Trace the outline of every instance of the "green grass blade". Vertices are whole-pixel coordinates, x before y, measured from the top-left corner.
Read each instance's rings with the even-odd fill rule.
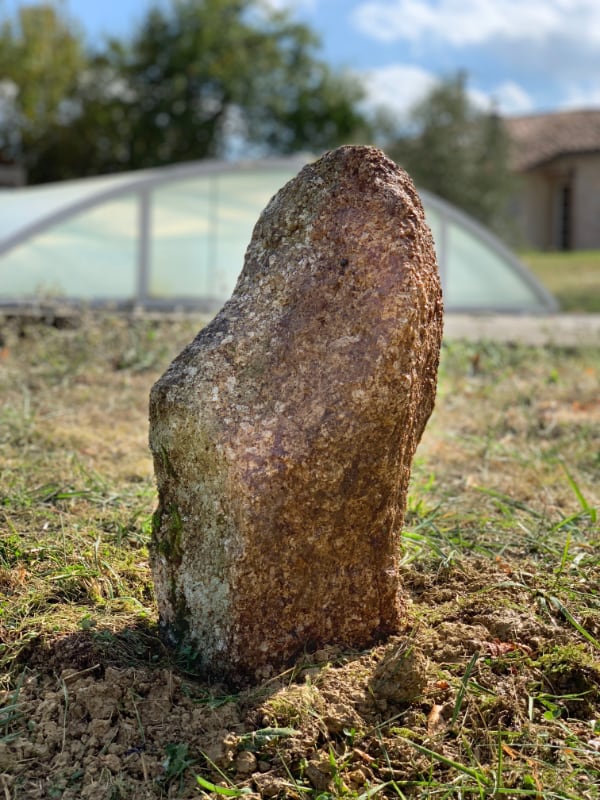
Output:
[[[419,752],[432,758],[445,765],[453,768],[460,772],[469,776],[476,780],[479,785],[489,786],[489,781],[482,772],[455,761],[447,757],[413,741],[407,738],[399,737],[403,741],[411,746]]]
[[[367,800],[372,797],[373,797],[385,789],[391,784],[388,783],[384,783],[376,786],[371,787],[366,791],[361,794],[357,797],[357,800]]]
[[[549,596],[548,600],[583,637],[596,648],[600,651],[600,642],[581,625],[558,598],[554,596]]]
[[[497,738],[498,742],[497,758],[496,779],[496,792],[501,791],[503,784],[503,760],[502,737],[501,732],[502,731],[498,730]]]
[[[17,733],[10,734],[8,730],[16,721],[24,718],[24,714],[19,710],[21,706],[19,699],[20,694],[26,674],[24,670],[19,677],[11,698],[7,704],[0,709],[0,728],[4,728],[4,735],[0,736],[0,742],[4,741],[8,741],[20,734]]]
[[[208,791],[214,792],[223,796],[232,797],[238,797],[252,792],[251,788],[245,787],[241,789],[235,786],[225,774],[206,754],[201,751],[202,756],[206,761],[226,782],[230,784],[230,787],[219,786],[198,775],[195,776],[197,781],[200,786]]]
[[[589,504],[583,494],[579,486],[569,471],[564,461],[560,460],[560,463],[565,473],[567,480],[577,499],[583,511],[588,514],[592,522],[597,522],[597,509]]]
[[[542,796],[546,800],[578,800],[578,798],[572,795],[564,793],[558,794],[551,792],[541,795],[539,789],[529,789],[507,788],[502,787],[494,790],[494,796],[499,795],[509,795],[512,797],[517,796],[532,797],[541,800]]]
[[[559,567],[556,573],[556,580],[558,580],[564,571],[566,566],[570,549],[571,541],[571,531],[569,530],[566,537],[565,542],[562,553],[561,560]]]
[[[479,657],[479,651],[475,651],[467,667],[461,682],[454,707],[450,727],[454,726],[460,712],[471,674]]]
[[[248,786],[241,789],[237,788],[231,788],[219,786],[205,779],[200,776],[196,775],[196,780],[200,787],[207,791],[212,792],[225,797],[238,797],[252,793],[252,791]]]
[[[522,501],[516,499],[504,493],[485,487],[477,487],[477,491],[499,501],[512,509],[520,510],[525,512],[535,519],[541,519],[542,515],[536,510],[532,508]]]

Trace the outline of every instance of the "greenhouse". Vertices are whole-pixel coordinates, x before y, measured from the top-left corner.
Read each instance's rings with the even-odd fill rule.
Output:
[[[60,302],[121,308],[217,310],[233,291],[254,224],[268,201],[309,159],[302,157],[242,163],[203,161],[155,169],[0,191],[0,307]],[[420,192],[434,238],[443,285],[446,311],[550,312],[556,310],[556,302],[517,258],[492,234],[468,216],[433,195]]]

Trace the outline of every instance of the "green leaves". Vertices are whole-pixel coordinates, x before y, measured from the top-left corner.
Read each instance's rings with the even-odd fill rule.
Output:
[[[21,7],[14,19],[5,19],[0,25],[0,69],[3,79],[14,84],[16,90],[12,112],[4,114],[0,126],[0,142],[5,155],[28,163],[33,157],[33,152],[46,130],[69,116],[65,102],[71,93],[84,64],[83,39],[67,18],[54,6],[48,3]]]
[[[472,103],[467,92],[465,74],[460,72],[435,85],[427,96],[413,108],[404,132],[388,145],[388,151],[411,175],[419,188],[428,190],[456,205],[506,238],[510,238],[507,208],[513,192],[513,180],[508,165],[509,138],[498,115],[491,112],[482,112]]]
[[[364,93],[355,76],[333,70],[318,57],[318,39],[310,28],[292,20],[288,12],[275,11],[257,0],[180,0],[151,7],[130,39],[108,41],[98,52],[84,54],[82,42],[59,7],[38,6],[21,10],[18,22],[0,20],[0,68],[18,88],[14,115],[6,121],[6,135],[23,144],[28,163],[28,180],[33,183],[215,157],[228,153],[233,145],[264,155],[305,150],[320,151],[354,138],[363,138],[369,123],[357,107]]]

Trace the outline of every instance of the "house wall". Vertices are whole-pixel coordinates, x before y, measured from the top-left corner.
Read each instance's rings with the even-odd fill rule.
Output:
[[[520,185],[515,206],[519,231],[525,245],[537,249],[549,249],[551,245],[551,190],[547,179],[544,175],[536,173],[530,173],[520,176]]]
[[[577,157],[576,170],[574,184],[574,249],[600,249],[600,154]]]
[[[530,170],[520,176],[520,187],[516,205],[519,228],[525,244],[534,248],[547,250],[560,249],[600,249],[600,153],[563,157],[554,160],[550,163]]]

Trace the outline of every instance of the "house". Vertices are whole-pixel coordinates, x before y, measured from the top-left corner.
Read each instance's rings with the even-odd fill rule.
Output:
[[[600,249],[600,110],[580,110],[506,118],[505,122],[512,145],[512,166],[520,178],[520,187],[515,208],[525,242],[534,248],[548,250]]]

